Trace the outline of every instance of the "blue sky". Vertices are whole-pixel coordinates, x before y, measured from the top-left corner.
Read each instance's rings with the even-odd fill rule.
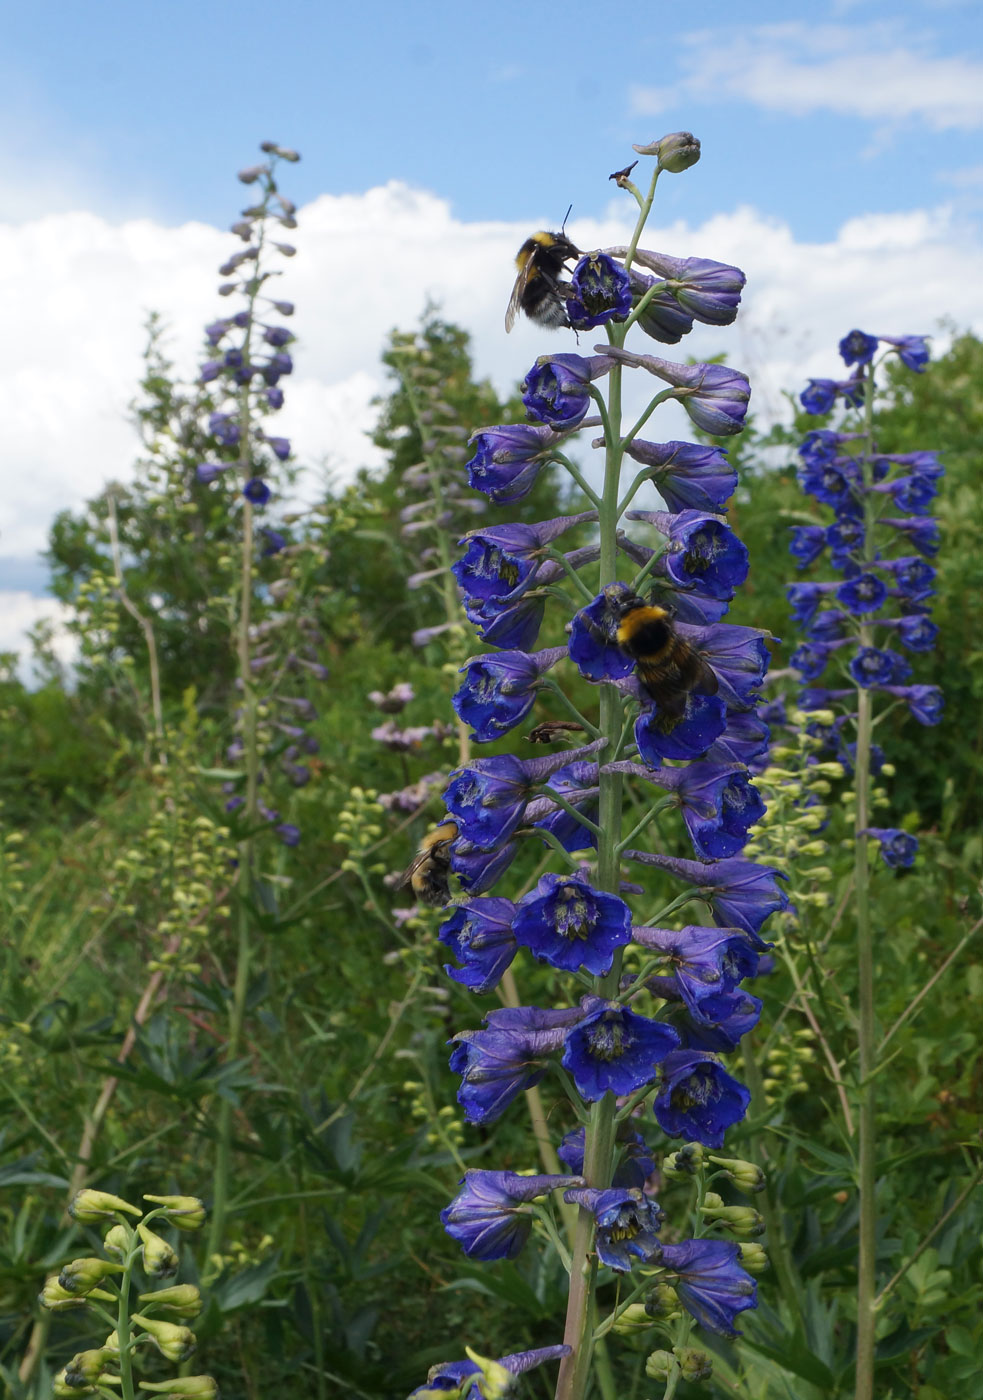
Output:
[[[413,328],[428,298],[472,333],[476,370],[506,392],[542,352],[576,348],[523,323],[505,337],[502,321],[517,247],[534,227],[557,226],[571,203],[570,234],[582,249],[625,241],[631,202],[606,177],[632,159],[631,145],[683,128],[700,137],[704,158],[686,174],[663,178],[645,243],[667,253],[737,263],[749,279],[735,328],[693,332],[678,355],[720,355],[752,377],[752,406],[763,425],[787,412],[786,394],[809,376],[836,373],[835,344],[854,325],[880,334],[929,333],[945,346],[945,319],[983,334],[983,4],[978,0],[830,0],[823,8],[762,0],[618,6],[580,0],[549,10],[541,4],[292,0],[167,0],[157,5],[101,0],[7,4],[0,57],[0,291],[0,421],[4,425],[5,489],[0,501],[0,649],[18,644],[31,620],[56,614],[38,557],[56,509],[74,508],[132,472],[139,445],[126,414],[139,378],[145,314],[156,309],[172,329],[171,353],[180,375],[195,375],[202,325],[228,308],[216,298],[217,267],[232,249],[226,230],[248,198],[234,176],[267,137],[298,147],[304,160],[284,173],[284,189],[299,206],[298,255],[284,268],[283,293],[297,300],[295,365],[281,421],[314,493],[327,472],[337,483],[376,459],[366,437],[386,384],[378,359],[391,327]]]
[[[905,3],[853,0],[819,6],[706,0],[697,7],[663,2],[618,6],[574,0],[561,8],[503,0],[495,3],[286,0],[169,0],[155,7],[124,0],[5,6],[0,102],[4,131],[19,133],[11,159],[64,208],[85,195],[87,207],[116,216],[144,214],[167,221],[227,219],[228,197],[221,178],[263,134],[297,146],[306,157],[294,183],[298,203],[325,191],[354,192],[397,178],[445,196],[462,220],[521,219],[559,223],[569,202],[580,215],[601,213],[611,193],[605,177],[622,163],[631,143],[683,127],[699,134],[707,151],[697,180],[664,195],[695,221],[751,198],[760,212],[784,217],[799,238],[827,238],[847,213],[895,212],[949,197],[977,207],[982,177],[980,143],[983,7],[975,0]]]

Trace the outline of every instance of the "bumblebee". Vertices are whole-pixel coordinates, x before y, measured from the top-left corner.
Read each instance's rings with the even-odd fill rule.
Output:
[[[714,672],[696,650],[677,634],[672,625],[673,614],[667,608],[645,601],[637,595],[628,593],[615,601],[616,626],[614,635],[618,645],[635,663],[637,678],[642,689],[657,703],[659,726],[670,729],[684,716],[688,693],[717,694],[719,683]]]
[[[547,328],[558,328],[569,324],[564,305],[570,284],[561,281],[567,260],[580,258],[581,253],[562,231],[558,232],[539,230],[521,245],[515,260],[518,271],[505,316],[505,330],[510,333],[520,309],[532,320]]]
[[[399,887],[409,886],[417,899],[422,903],[432,907],[441,907],[447,904],[451,899],[448,881],[451,867],[450,845],[458,836],[458,826],[453,820],[449,820],[424,835],[416,855],[399,882]]]

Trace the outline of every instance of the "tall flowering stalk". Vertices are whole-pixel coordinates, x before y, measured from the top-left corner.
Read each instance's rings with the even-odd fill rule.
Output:
[[[257,871],[256,833],[259,822],[268,821],[286,846],[300,840],[300,830],[261,798],[261,787],[270,777],[275,755],[293,785],[307,780],[304,755],[311,747],[304,725],[315,716],[307,697],[286,694],[269,680],[311,669],[318,677],[325,674],[314,653],[314,641],[308,638],[287,656],[279,657],[272,645],[278,618],[257,618],[257,581],[260,559],[280,554],[288,542],[278,529],[260,523],[279,466],[291,456],[290,440],[266,431],[266,418],[284,405],[281,381],[292,372],[291,330],[282,322],[294,314],[293,304],[276,296],[274,279],[281,274],[274,262],[294,256],[295,246],[282,240],[281,230],[296,228],[295,206],[277,187],[278,164],[298,161],[297,152],[264,141],[265,161],[240,171],[239,178],[257,196],[231,228],[244,245],[221,265],[219,295],[239,298],[238,309],[213,321],[205,330],[213,355],[201,368],[200,381],[210,385],[218,406],[209,415],[208,427],[214,447],[210,460],[198,463],[194,473],[200,489],[224,491],[239,506],[240,538],[238,585],[230,602],[230,621],[234,630],[239,700],[236,736],[226,757],[242,767],[241,778],[229,779],[228,813],[238,826],[238,937],[226,1052],[233,1059],[241,1049],[252,955],[251,927]],[[231,1102],[223,1097],[218,1109],[216,1158],[208,1254],[219,1254],[226,1216],[231,1154]],[[289,578],[269,585],[272,601],[291,592]]]
[[[855,899],[858,964],[858,1071],[860,1104],[857,1128],[859,1204],[856,1400],[870,1400],[873,1390],[876,1313],[876,1077],[878,1066],[873,933],[870,911],[870,840],[876,841],[883,861],[888,867],[911,866],[918,841],[904,830],[872,825],[872,777],[884,760],[873,738],[875,726],[902,701],[921,725],[936,725],[942,717],[942,693],[937,685],[912,682],[912,661],[933,648],[937,630],[929,615],[936,571],[928,561],[938,550],[938,527],[930,513],[943,469],[934,450],[892,454],[878,450],[874,429],[875,369],[893,354],[908,368],[921,373],[929,359],[923,336],[879,337],[855,329],[840,342],[840,353],[852,373],[847,381],[811,380],[800,398],[807,413],[825,414],[839,401],[857,412],[836,430],[825,428],[809,432],[798,450],[803,462],[798,474],[803,491],[834,512],[833,524],[795,527],[791,550],[803,568],[829,552],[830,564],[843,579],[792,584],[788,590],[795,618],[805,629],[806,639],[792,655],[791,664],[809,685],[798,699],[804,710],[831,710],[820,730],[855,778]]]
[[[588,355],[565,353],[540,357],[522,386],[530,422],[478,431],[468,469],[472,486],[500,503],[522,500],[546,462],[561,463],[585,496],[585,510],[560,519],[470,532],[456,576],[480,639],[502,649],[469,662],[455,704],[483,744],[521,724],[541,697],[561,708],[561,718],[533,727],[535,741],[574,737],[576,745],[541,757],[479,757],[454,772],[443,797],[456,833],[447,856],[460,890],[440,935],[461,966],[450,974],[480,995],[493,991],[515,958],[530,954],[562,975],[563,1005],[503,1007],[486,1013],[484,1027],[457,1033],[451,1060],[468,1122],[490,1124],[526,1088],[554,1074],[562,1097],[549,1118],[567,1174],[531,1175],[471,1168],[441,1219],[471,1259],[514,1258],[534,1230],[552,1240],[570,1275],[564,1341],[535,1355],[560,1357],[557,1397],[582,1400],[596,1352],[604,1395],[616,1393],[601,1341],[638,1328],[662,1335],[672,1349],[652,1352],[646,1369],[672,1396],[681,1379],[707,1375],[710,1358],[688,1344],[692,1322],[731,1337],[738,1312],[755,1305],[759,1249],[720,1235],[748,1238],[762,1229],[756,1211],[726,1204],[708,1185],[722,1175],[744,1190],[759,1190],[762,1175],[751,1164],[714,1156],[751,1097],[723,1062],[758,1018],[762,1004],[739,984],[757,971],[766,917],[787,904],[773,871],[739,854],[763,808],[746,766],[768,743],[754,706],[767,662],[766,633],[720,622],[748,568],[747,552],[723,518],[737,479],[722,448],[642,440],[640,432],[660,403],[678,401],[699,429],[719,437],[741,431],[750,394],[746,376],[720,364],[681,365],[625,348],[631,329],[673,345],[698,321],[725,326],[735,318],[745,277],[738,269],[699,258],[674,258],[637,247],[663,170],[683,172],[699,159],[699,142],[681,132],[635,150],[656,160],[645,194],[621,171],[616,180],[638,202],[639,218],[628,246],[587,253],[553,290],[576,332],[604,326],[607,339]],[[653,1118],[663,1134],[689,1143],[663,1160],[663,1175],[695,1181],[695,1236],[673,1245],[660,1242],[663,1213],[651,1190],[654,1156],[640,1128]],[[438,1368],[415,1394],[500,1395],[506,1389],[501,1366],[474,1358]],[[527,842],[548,846],[557,866],[513,901],[497,888]],[[665,384],[631,425],[623,413],[624,370],[643,370]],[[682,816],[695,860],[660,851],[647,838],[674,809]],[[566,454],[577,432],[595,429],[604,464],[601,488]],[[570,663],[598,693],[597,706],[581,708],[553,676]],[[636,909],[646,888],[625,878],[625,861],[638,873],[661,871],[674,882],[667,894]],[[557,601],[569,643],[535,649],[548,607]],[[578,1210],[572,1246],[561,1240],[550,1200],[555,1191]],[[566,529],[595,522],[597,543],[565,552],[559,542]],[[693,902],[706,908],[708,922],[673,926]],[[629,508],[654,484],[663,509]]]

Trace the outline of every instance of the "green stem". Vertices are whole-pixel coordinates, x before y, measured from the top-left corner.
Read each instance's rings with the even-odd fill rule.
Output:
[[[137,1251],[128,1252],[125,1269],[120,1279],[118,1308],[116,1328],[119,1345],[119,1364],[121,1385],[120,1390],[121,1400],[134,1400],[134,1384],[133,1379],[129,1300],[132,1270],[137,1257]],[[136,1240],[135,1231],[130,1238]]]
[[[594,1349],[596,1257],[591,1251],[595,1222],[590,1211],[580,1206],[574,1241],[564,1340],[572,1352],[561,1361],[555,1400],[583,1400],[589,1383]],[[599,508],[599,582],[601,586],[617,577],[617,518],[623,450],[621,445],[622,367],[616,363],[609,372],[607,410],[602,416],[605,420],[605,471],[603,496]],[[599,773],[597,880],[599,889],[617,893],[620,886],[618,847],[621,835],[622,793],[621,774]],[[615,1130],[615,1097],[609,1093],[592,1106],[585,1136],[584,1176],[589,1186],[603,1188],[610,1186],[614,1156]],[[601,686],[599,729],[608,742],[608,753],[614,752],[623,726],[623,701],[616,687],[607,683]],[[622,960],[619,950],[606,977],[595,979],[595,994],[609,998],[617,992]],[[620,327],[610,333],[624,340]]]
[[[870,689],[858,688],[857,697],[855,864],[854,868],[857,929],[858,983],[858,1039],[860,1088],[858,1170],[859,1206],[859,1240],[857,1290],[857,1323],[855,1400],[873,1400],[873,1383],[876,1318],[876,1086],[877,1048],[874,991],[874,953],[869,898],[869,871],[866,830],[870,820],[872,702]],[[868,370],[865,383],[865,437],[861,462],[864,484],[870,486],[874,375]],[[870,495],[865,495],[865,563],[873,558]],[[874,642],[871,627],[861,627],[861,645],[868,646]]]

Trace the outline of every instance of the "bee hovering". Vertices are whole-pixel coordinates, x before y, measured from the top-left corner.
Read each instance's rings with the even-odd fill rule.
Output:
[[[510,333],[520,309],[532,320],[547,328],[558,328],[569,324],[564,304],[570,285],[562,280],[566,262],[581,257],[581,251],[565,236],[564,227],[558,232],[539,230],[532,235],[521,245],[515,260],[518,272],[505,316],[505,330]]]
[[[630,593],[615,600],[615,639],[619,647],[634,661],[639,685],[657,704],[659,727],[672,728],[685,713],[687,697],[692,691],[713,696],[718,690],[717,676],[699,653],[674,630],[672,611],[655,603],[648,603],[636,594]]]
[[[442,907],[450,901],[449,879],[450,869],[450,846],[458,834],[458,826],[453,820],[448,820],[423,836],[416,855],[398,883],[400,887],[409,886],[416,897],[421,903],[434,907]]]

